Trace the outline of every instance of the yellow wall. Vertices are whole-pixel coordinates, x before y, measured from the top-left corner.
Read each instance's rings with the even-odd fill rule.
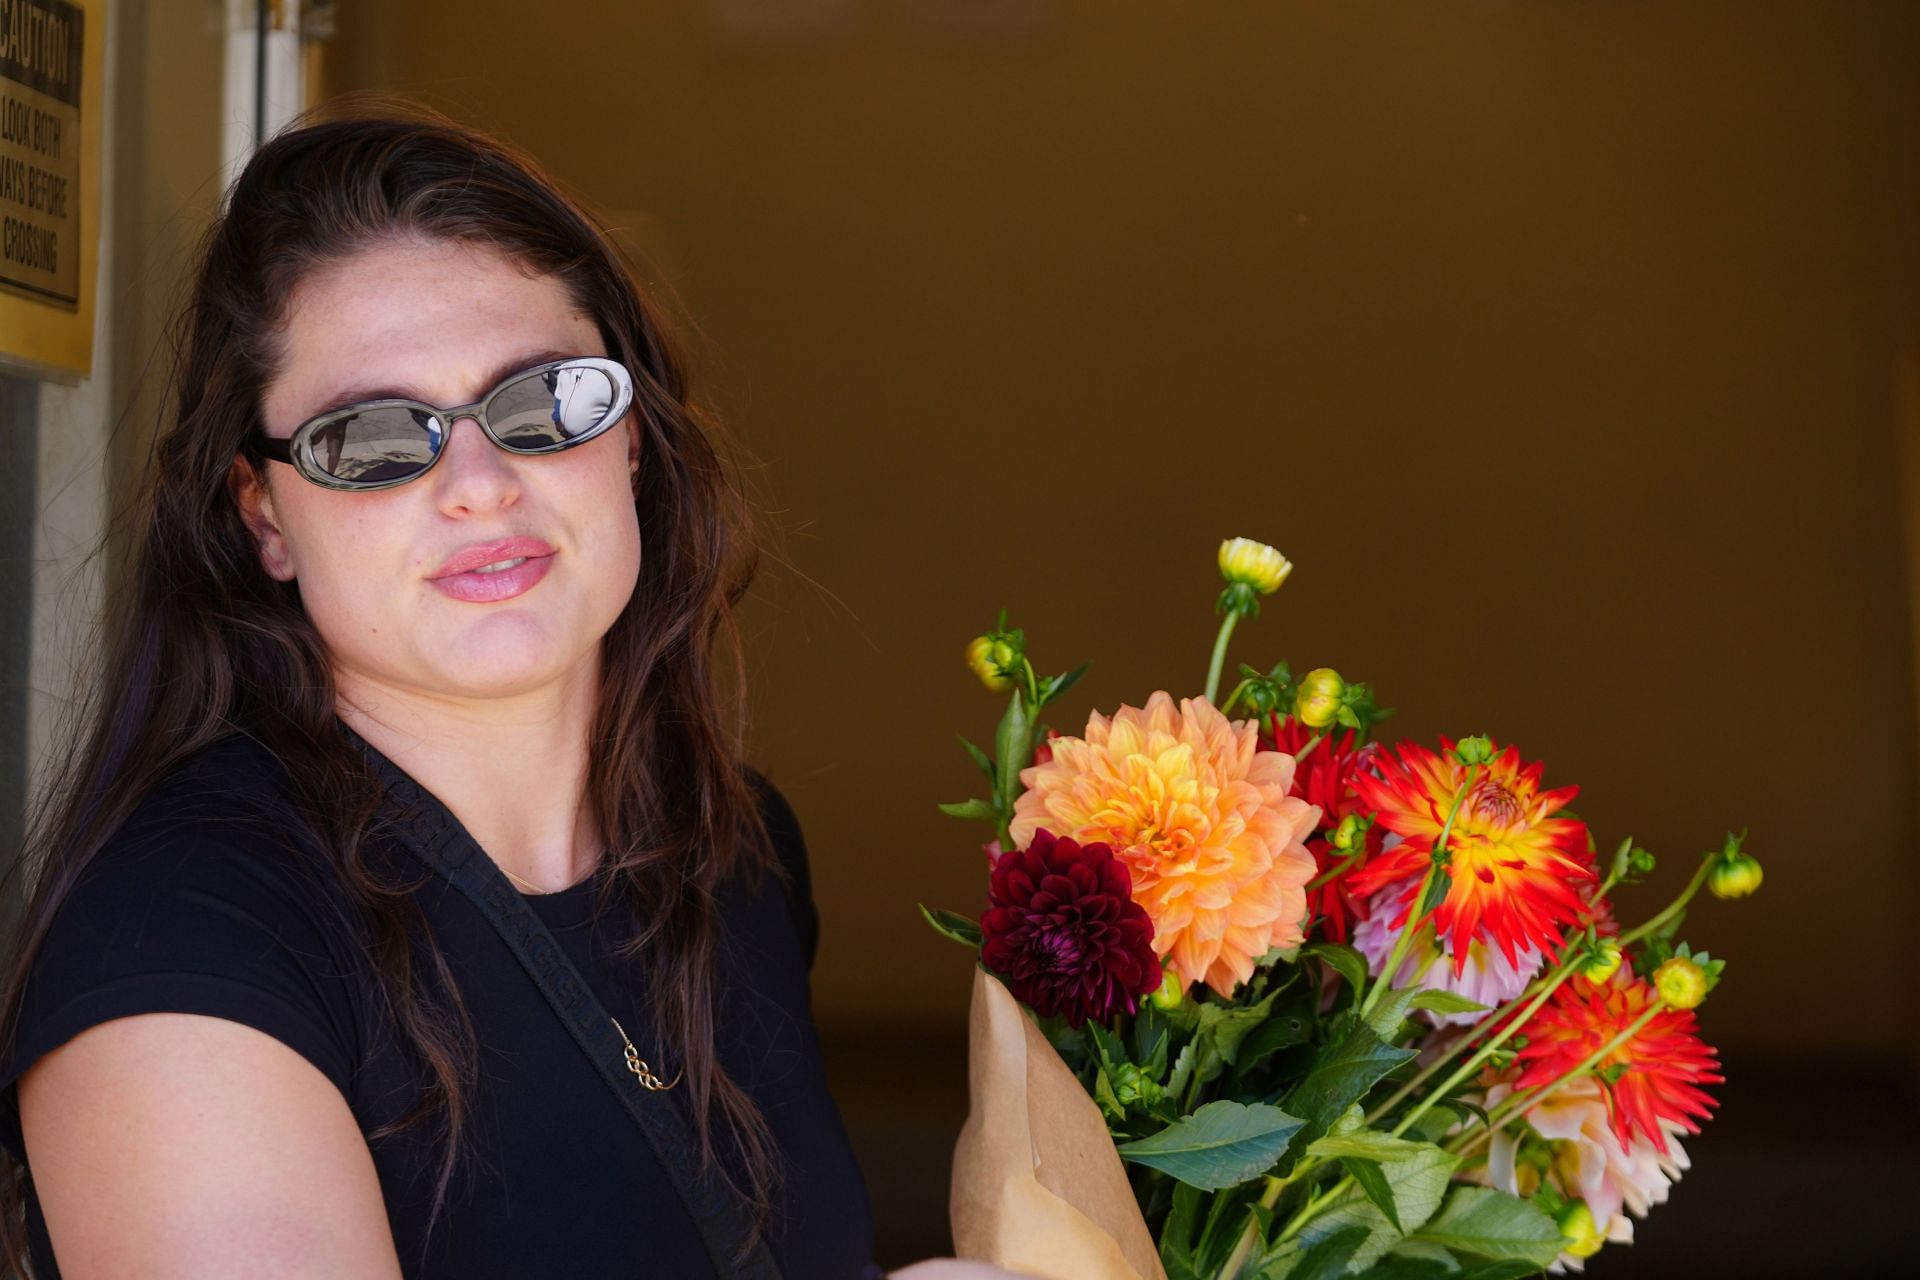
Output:
[[[960,666],[961,646],[1005,603],[1051,669],[1096,660],[1057,724],[1165,686],[1197,692],[1212,636],[1213,548],[1223,534],[1272,540],[1300,566],[1234,657],[1337,667],[1375,683],[1407,735],[1489,731],[1547,759],[1550,784],[1574,783],[1604,845],[1630,832],[1664,857],[1659,889],[1622,898],[1629,916],[1651,912],[1728,826],[1750,825],[1769,879],[1759,900],[1704,909],[1694,936],[1733,963],[1705,1022],[1723,1045],[1912,1046],[1914,669],[1897,497],[1898,359],[1920,341],[1915,7],[1886,4],[993,4],[1039,23],[966,34],[929,17],[961,4],[794,5],[853,15],[813,43],[726,36],[705,3],[416,1],[343,8],[334,83],[409,91],[525,145],[654,253],[706,334],[709,385],[765,468],[757,478],[790,535],[750,606],[759,750],[808,828],[826,931],[815,997],[827,1024],[959,1025],[968,963],[917,920],[915,899],[975,913],[983,893],[977,832],[933,811],[975,783],[952,733],[988,737],[997,709]]]

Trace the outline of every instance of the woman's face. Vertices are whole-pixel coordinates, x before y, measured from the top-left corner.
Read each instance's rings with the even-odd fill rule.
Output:
[[[598,645],[633,593],[641,555],[632,477],[638,466],[638,433],[631,411],[623,423],[564,453],[534,457],[512,455],[494,445],[470,417],[454,422],[442,455],[427,473],[396,488],[364,493],[331,491],[306,481],[288,464],[264,462],[264,490],[236,469],[238,497],[268,574],[297,584],[306,611],[328,649],[342,694],[357,702],[380,691],[452,702],[511,696],[598,678]],[[595,323],[574,310],[561,283],[550,277],[530,278],[496,251],[445,242],[413,242],[377,247],[321,270],[297,288],[289,314],[281,373],[262,395],[267,433],[281,438],[352,391],[355,401],[398,395],[445,407],[475,403],[504,375],[562,356],[608,356]],[[488,555],[509,539],[532,540],[503,550],[527,562],[503,573],[448,573],[450,560]]]

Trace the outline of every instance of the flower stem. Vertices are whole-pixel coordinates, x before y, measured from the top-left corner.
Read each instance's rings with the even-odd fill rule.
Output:
[[[1634,929],[1620,936],[1617,943],[1624,948],[1652,933],[1682,911],[1703,885],[1711,871],[1714,860],[1710,857],[1702,860],[1702,864],[1681,894],[1661,912]]]
[[[1555,987],[1568,976],[1579,961],[1579,953],[1570,953],[1555,969],[1537,978],[1515,998],[1490,1013],[1397,1090],[1366,1117],[1368,1124],[1373,1124],[1441,1070],[1462,1051],[1471,1045],[1483,1034],[1519,1009],[1551,983]],[[1524,1025],[1525,1017],[1513,1023],[1512,1029],[1515,1033]],[[1530,1018],[1535,1010],[1530,1010],[1526,1016]]]
[[[1309,882],[1306,890],[1311,891],[1319,888],[1341,875],[1366,854],[1365,844],[1361,846],[1345,856],[1340,862]]]
[[[1450,832],[1466,794],[1478,777],[1480,765],[1470,766],[1466,777],[1456,791],[1443,827],[1435,843],[1426,873],[1408,909],[1408,915],[1377,981],[1368,993],[1360,1011],[1362,1019],[1371,1013],[1383,992],[1396,983],[1398,969],[1410,946],[1413,937],[1421,925],[1425,902],[1434,881],[1444,862]]]
[[[1521,1030],[1558,987],[1572,975],[1575,960],[1581,953],[1573,952],[1560,965],[1522,1013],[1507,1024],[1496,1036],[1489,1040],[1429,1095],[1418,1103],[1391,1131],[1391,1136],[1400,1137],[1424,1113],[1467,1079],[1510,1038]]]
[[[1222,623],[1213,650],[1205,690],[1205,697],[1209,703],[1214,703],[1230,637],[1240,617],[1238,610],[1229,609]]]
[[[1312,738],[1294,755],[1296,766],[1316,749],[1323,739],[1327,736],[1326,731],[1316,731]]]
[[[1233,689],[1226,700],[1219,708],[1223,715],[1230,715],[1232,709],[1248,687],[1251,682],[1249,679],[1242,679]]]

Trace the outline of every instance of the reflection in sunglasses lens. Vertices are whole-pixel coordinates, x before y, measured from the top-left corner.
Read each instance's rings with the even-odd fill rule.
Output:
[[[550,451],[578,441],[600,430],[616,398],[615,384],[603,371],[587,366],[567,366],[533,375],[502,388],[489,404],[489,419],[497,436],[510,448],[530,452]]]
[[[404,407],[390,406],[355,413],[331,422],[312,435],[313,457],[327,473],[341,480],[357,483],[378,483],[407,477],[424,469],[434,457],[439,441],[439,428],[431,416]]]

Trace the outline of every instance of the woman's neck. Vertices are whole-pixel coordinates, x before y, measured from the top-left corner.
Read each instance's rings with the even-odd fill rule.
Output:
[[[602,856],[594,816],[586,797],[588,743],[598,671],[508,699],[454,700],[390,686],[337,670],[338,714],[350,727],[445,804],[487,854],[521,883],[550,893],[587,878]]]

